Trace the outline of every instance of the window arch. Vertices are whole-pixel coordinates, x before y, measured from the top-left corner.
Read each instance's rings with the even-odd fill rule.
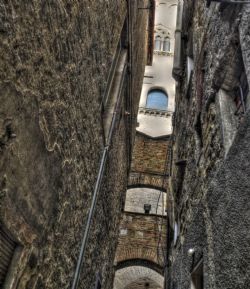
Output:
[[[163,51],[165,52],[169,52],[170,50],[170,38],[169,37],[165,37],[163,43]]]
[[[155,45],[154,50],[161,50],[161,38],[159,35],[155,37]]]
[[[159,89],[154,89],[149,92],[147,97],[146,108],[156,109],[161,110],[167,110],[168,104],[168,97],[165,92]]]

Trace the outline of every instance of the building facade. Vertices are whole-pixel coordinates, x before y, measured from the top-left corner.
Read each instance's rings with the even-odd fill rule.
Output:
[[[250,186],[248,178],[250,170],[249,140],[250,136],[249,123],[250,118],[249,107],[250,61],[249,45],[250,41],[250,4],[229,3],[230,1],[187,1],[179,1],[176,32],[176,44],[173,74],[177,82],[176,91],[176,108],[174,116],[172,163],[170,189],[169,191],[172,201],[168,209],[168,214],[170,222],[169,231],[169,249],[167,288],[175,289],[180,288],[205,289],[210,288],[219,289],[248,288],[250,275],[249,256],[250,198],[249,194]]]
[[[156,1],[156,5],[154,27],[154,51],[152,65],[147,65],[145,71],[138,113],[138,124],[137,131],[154,138],[158,138],[172,134],[172,115],[174,111],[175,103],[175,82],[172,76],[173,59],[174,53],[175,31],[177,7],[177,0],[165,0],[163,1]]]
[[[120,216],[124,203],[127,180],[140,93],[150,36],[148,25],[151,21],[151,10],[139,9],[150,6],[150,1],[111,1],[44,1],[1,2],[0,37],[0,97],[1,101],[0,114],[0,238],[0,287],[6,289],[77,288],[111,288],[113,283],[113,263],[119,228]],[[83,260],[79,259],[80,247],[85,243]],[[87,242],[83,241],[88,223],[89,227]],[[95,193],[98,197],[94,203]],[[95,210],[91,211],[93,203]]]

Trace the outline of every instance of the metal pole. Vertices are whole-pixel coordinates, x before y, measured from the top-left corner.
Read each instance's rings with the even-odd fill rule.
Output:
[[[88,216],[87,222],[81,246],[76,269],[75,271],[73,283],[71,289],[76,289],[78,285],[79,281],[80,273],[82,265],[85,249],[86,249],[87,241],[89,234],[90,227],[92,220],[92,218],[94,211],[100,186],[104,170],[104,167],[106,160],[109,147],[107,146],[106,146],[103,153],[97,179],[95,186],[94,193],[92,201],[90,210]]]

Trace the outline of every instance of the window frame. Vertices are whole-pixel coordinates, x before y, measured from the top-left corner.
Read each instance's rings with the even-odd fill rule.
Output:
[[[171,50],[171,45],[170,38],[169,37],[165,37],[163,41],[162,50],[164,52],[170,52]],[[168,48],[165,47],[166,45],[167,47]]]
[[[162,39],[160,35],[158,35],[155,37],[154,46],[154,50],[157,51],[161,51],[162,49]],[[159,40],[159,49],[157,49],[158,44],[157,46],[157,44]]]
[[[168,102],[169,98],[167,93],[163,90],[159,88],[156,88],[149,90],[147,96],[145,108],[150,110],[167,111],[168,109],[168,104],[169,104]],[[159,108],[161,107],[154,107],[149,105],[149,100],[150,96],[152,97],[154,92],[157,93],[157,92],[162,94],[166,99],[166,103],[164,109],[163,107]]]

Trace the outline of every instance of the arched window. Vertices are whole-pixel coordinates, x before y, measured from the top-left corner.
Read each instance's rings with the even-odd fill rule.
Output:
[[[161,50],[161,38],[158,34],[158,36],[156,36],[155,41],[155,45],[154,50]]]
[[[168,97],[163,91],[158,89],[153,89],[155,90],[151,90],[148,94],[146,106],[146,108],[156,109],[161,110],[167,110],[168,104]]]
[[[168,52],[170,51],[170,39],[167,37],[166,37],[163,42],[163,51]]]

